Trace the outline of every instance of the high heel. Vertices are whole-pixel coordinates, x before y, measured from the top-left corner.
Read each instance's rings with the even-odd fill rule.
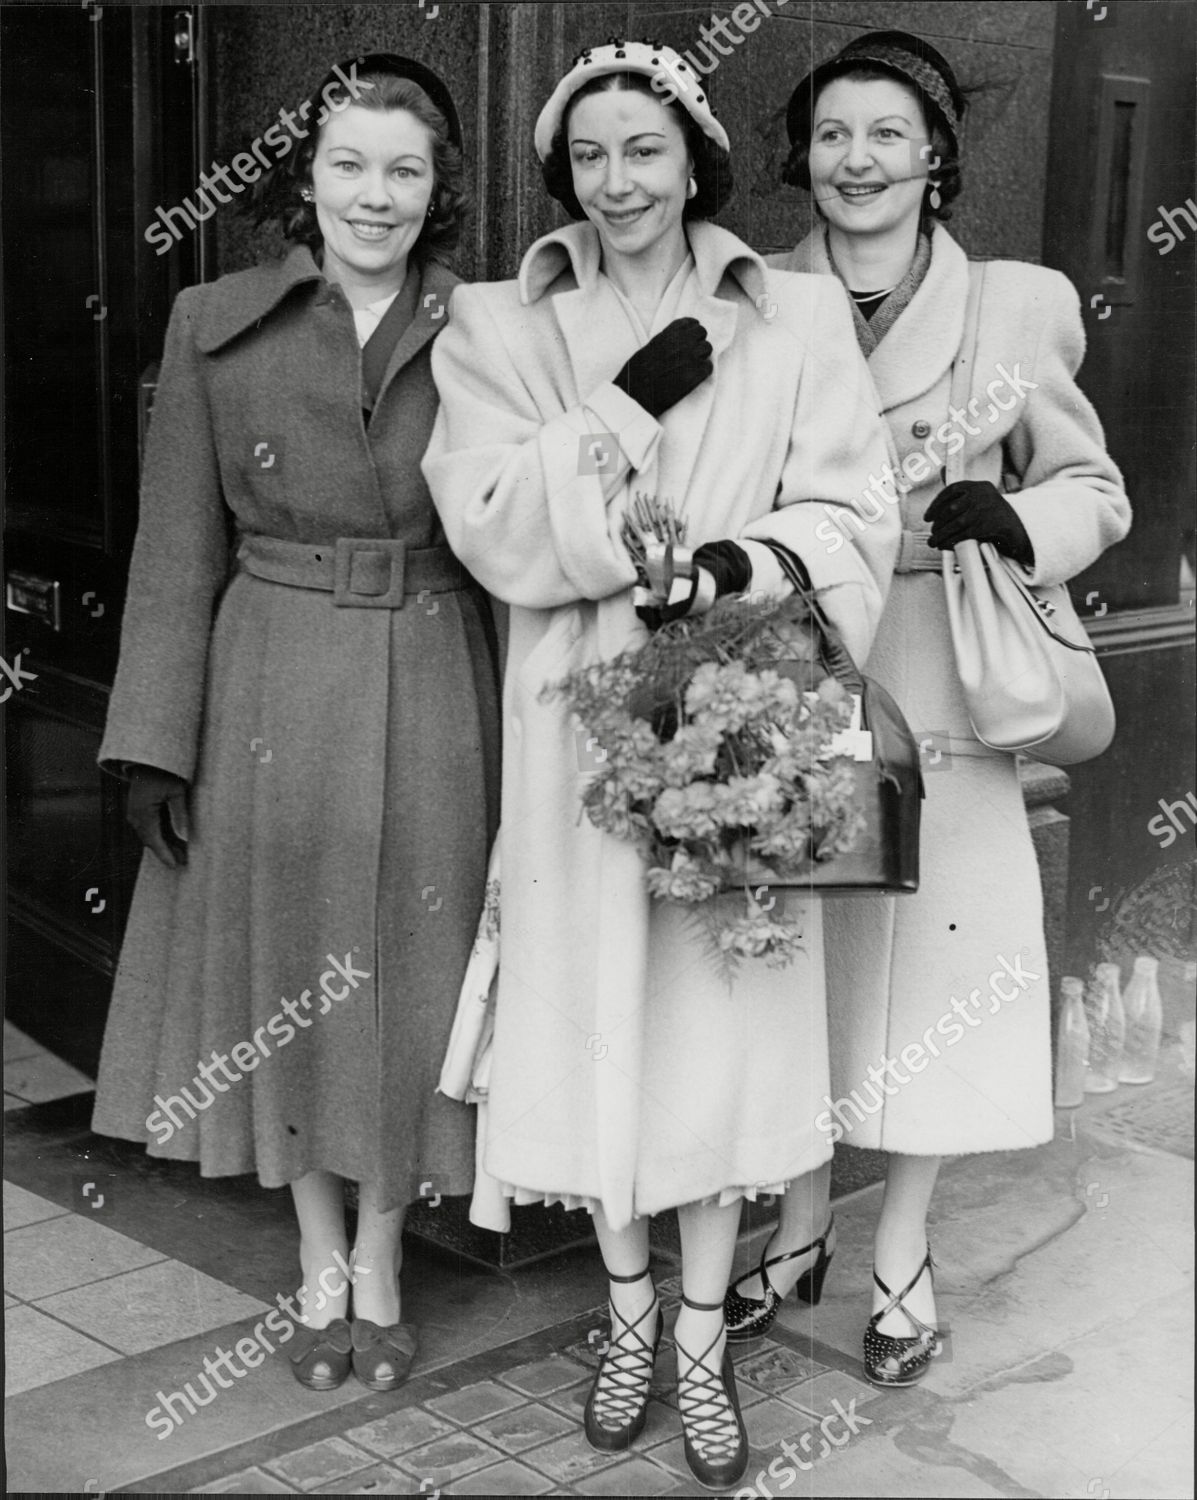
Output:
[[[643,1431],[646,1422],[649,1386],[663,1330],[663,1314],[655,1295],[653,1301],[631,1324],[623,1320],[623,1329],[617,1340],[613,1320],[612,1335],[587,1400],[584,1413],[584,1431],[591,1446],[600,1451],[609,1452],[626,1450]],[[638,1330],[639,1326],[654,1309],[656,1313],[655,1333],[651,1345]],[[631,1277],[608,1274],[610,1282],[626,1284],[634,1283],[650,1275],[650,1268]],[[621,1340],[629,1334],[635,1342],[632,1348],[623,1347]]]
[[[863,1367],[867,1379],[878,1386],[901,1387],[913,1385],[923,1378],[931,1359],[942,1351],[942,1343],[939,1332],[912,1314],[904,1303],[904,1298],[911,1293],[924,1272],[933,1273],[932,1255],[929,1246],[925,1257],[917,1272],[901,1293],[893,1294],[874,1271],[874,1281],[889,1300],[884,1308],[870,1318],[864,1337]],[[916,1331],[914,1336],[896,1337],[880,1333],[877,1324],[894,1310],[900,1310]],[[882,1369],[891,1360],[897,1361],[897,1372]]]
[[[698,1358],[692,1356],[675,1340],[676,1350],[692,1364],[689,1373],[683,1378],[679,1358],[678,1405],[683,1427],[684,1452],[693,1476],[707,1489],[721,1491],[736,1486],[747,1470],[749,1455],[746,1431],[741,1415],[731,1354],[726,1342],[719,1372],[705,1362],[726,1330],[721,1330]],[[700,1304],[683,1295],[683,1304],[697,1311],[720,1311],[722,1303]]]
[[[350,1374],[352,1342],[349,1322],[339,1317],[320,1330],[300,1326],[294,1330],[292,1346],[287,1351],[295,1379],[307,1388],[318,1391],[330,1391],[342,1385]]]
[[[766,1259],[767,1242],[757,1271],[747,1273],[732,1284],[725,1295],[724,1312],[729,1342],[745,1342],[763,1335],[771,1325],[783,1300],[769,1280],[767,1269],[817,1250],[816,1260],[796,1282],[794,1290],[798,1299],[813,1306],[819,1304],[826,1275],[835,1251],[827,1251],[826,1244],[834,1228],[833,1215],[823,1235],[800,1249]],[[763,1299],[744,1297],[737,1289],[754,1275],[760,1277],[764,1294]]]

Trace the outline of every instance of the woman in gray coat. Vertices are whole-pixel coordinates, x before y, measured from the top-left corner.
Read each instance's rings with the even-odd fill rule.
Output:
[[[303,1384],[331,1390],[353,1369],[374,1390],[398,1384],[414,1357],[414,1335],[399,1319],[399,1244],[406,1204],[422,1195],[467,1193],[472,1185],[473,1146],[469,1109],[434,1092],[483,892],[497,793],[497,695],[489,603],[449,550],[419,467],[438,407],[428,359],[457,279],[439,263],[459,236],[461,128],[445,85],[421,65],[381,53],[337,67],[299,112],[298,137],[254,188],[257,218],[279,218],[293,247],[285,259],[183,291],[172,313],[144,468],[140,521],[101,764],[129,775],[129,817],[147,845],[118,972],[100,1069],[94,1125],[99,1132],[146,1142],[152,1154],[198,1163],[205,1177],[256,1172],[264,1187],[291,1187],[300,1227],[299,1323],[279,1335]],[[360,1184],[356,1240],[347,1242],[343,1180]]]
[[[868,668],[901,705],[917,735],[935,735],[937,755],[926,780],[920,891],[910,898],[825,903],[832,1090],[816,1123],[829,1139],[890,1154],[885,1196],[875,1238],[873,1314],[864,1337],[864,1373],[877,1385],[909,1385],[920,1379],[939,1346],[925,1221],[942,1156],[1037,1146],[1052,1136],[1048,976],[1038,871],[1013,756],[987,749],[972,731],[953,654],[941,574],[943,553],[965,539],[992,542],[1034,584],[1055,584],[1076,576],[1129,529],[1129,505],[1095,413],[1075,381],[1085,341],[1076,291],[1056,270],[1004,260],[986,266],[969,399],[953,407],[951,372],[962,345],[970,281],[977,273],[942,223],[961,187],[959,140],[965,100],[950,65],[933,47],[903,32],[860,35],[801,82],[790,101],[787,181],[811,190],[822,222],[794,251],[771,261],[781,269],[838,278],[853,299],[856,331],[889,422],[902,527],[900,556]],[[788,1289],[816,1303],[834,1242],[828,1214],[829,1169],[822,1168],[785,1194],[779,1230],[756,1269],[733,1287],[725,1305],[731,1339],[763,1333]],[[833,554],[854,540],[829,521],[822,539]],[[960,453],[964,478],[945,485],[945,458]]]

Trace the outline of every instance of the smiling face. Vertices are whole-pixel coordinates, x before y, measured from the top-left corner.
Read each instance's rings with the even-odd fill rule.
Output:
[[[668,108],[652,95],[635,90],[604,90],[584,96],[576,105],[569,119],[568,144],[575,194],[583,210],[600,235],[605,255],[635,257],[684,253],[683,211],[693,166],[683,131]]]
[[[330,115],[321,132],[312,164],[311,176],[317,222],[324,241],[323,269],[327,277],[342,284],[348,294],[358,293],[368,301],[386,296],[402,285],[410,252],[422,230],[435,185],[432,131],[406,110],[379,111],[352,105]]]
[[[918,220],[929,173],[928,126],[917,93],[896,79],[847,76],[834,79],[817,96],[808,161],[812,190],[820,210],[832,226],[848,235],[883,235],[907,229]]]

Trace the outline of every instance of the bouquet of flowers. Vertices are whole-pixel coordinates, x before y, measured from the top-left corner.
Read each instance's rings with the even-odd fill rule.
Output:
[[[850,761],[834,744],[851,719],[852,698],[835,679],[821,674],[805,601],[797,593],[781,601],[758,597],[724,598],[704,614],[667,623],[640,647],[584,669],[544,691],[563,697],[599,748],[601,768],[585,787],[581,806],[595,827],[641,847],[652,896],[697,907],[723,962],[762,956],[775,967],[787,965],[801,948],[801,923],[765,888],[801,885],[804,870],[851,849],[863,826]],[[653,587],[642,564],[644,547],[678,539],[677,521],[652,502],[640,501],[634,517],[642,530],[624,537],[646,588]],[[715,903],[714,897],[738,892],[740,901]]]

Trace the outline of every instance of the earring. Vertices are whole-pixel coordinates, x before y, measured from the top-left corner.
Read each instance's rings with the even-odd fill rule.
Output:
[[[309,187],[303,187],[300,191],[300,197],[306,203],[310,204],[314,202],[314,191]]]
[[[938,210],[941,205],[941,198],[939,190],[939,183],[932,181],[929,199],[929,205],[932,210]]]
[[[697,196],[698,188],[696,177],[691,176],[689,180],[687,191],[687,199],[692,199]]]

